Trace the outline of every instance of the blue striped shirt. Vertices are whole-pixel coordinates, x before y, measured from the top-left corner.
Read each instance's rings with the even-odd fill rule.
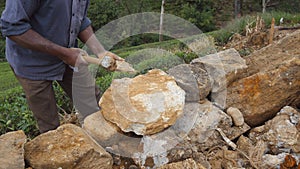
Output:
[[[86,16],[89,0],[7,0],[5,9],[2,14],[0,23],[3,36],[20,35],[31,29],[32,29],[47,39],[59,45],[66,47],[77,47],[77,37],[79,33],[90,25],[91,21]],[[16,74],[19,76],[33,80],[60,80],[63,78],[63,74],[65,70],[65,63],[57,57],[44,53],[24,48],[7,38],[6,39],[6,57],[8,61],[13,68]]]

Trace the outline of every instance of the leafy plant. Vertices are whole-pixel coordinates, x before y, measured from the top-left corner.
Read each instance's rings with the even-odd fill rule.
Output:
[[[11,131],[22,130],[23,130],[28,137],[32,138],[36,136],[39,132],[36,126],[36,122],[31,111],[29,109],[27,105],[25,95],[22,90],[21,87],[20,87],[13,90],[8,93],[6,99],[2,100],[0,104],[0,134],[3,134]]]

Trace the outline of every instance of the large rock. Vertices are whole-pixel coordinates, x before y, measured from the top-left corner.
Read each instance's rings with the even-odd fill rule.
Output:
[[[197,102],[206,98],[211,90],[211,83],[208,74],[205,70],[198,66],[187,64],[182,64],[169,69],[167,72],[174,77],[175,77],[177,83],[186,93],[186,101],[189,102]]]
[[[228,89],[227,105],[231,107],[235,107],[239,109],[243,112],[245,120],[249,125],[255,126],[263,123],[267,120],[275,116],[278,111],[284,106],[287,105],[298,97],[300,92],[300,57],[295,57],[282,63],[278,67],[278,68],[271,71],[265,72],[260,72],[249,77],[245,78],[233,83]]]
[[[24,156],[24,146],[26,142],[26,136],[23,131],[17,131],[15,132],[10,132],[0,136],[0,169],[22,169],[25,167]]]
[[[145,75],[140,75],[132,79],[127,78],[119,79],[115,79],[108,90],[103,95],[99,103],[102,109],[101,111],[105,119],[117,125],[122,130],[125,132],[133,132],[139,135],[144,135],[153,134],[159,132],[175,123],[177,118],[182,114],[184,106],[185,97],[185,93],[176,83],[173,77],[169,76],[164,72],[160,70],[151,70]]]
[[[263,140],[264,142],[268,144],[268,148],[271,152],[272,154],[287,153],[293,152],[298,153],[300,153],[300,129],[296,127],[298,126],[300,122],[300,113],[298,112],[294,109],[288,106],[286,106],[278,113],[276,117],[269,121],[264,125],[256,128],[252,129],[249,135],[251,140],[255,142],[259,140]]]
[[[120,140],[119,138],[121,134],[119,128],[113,124],[105,120],[101,112],[100,111],[92,114],[85,118],[83,126],[83,130],[84,128],[88,133],[91,136],[102,146],[110,146],[115,144],[119,142]]]
[[[100,168],[107,169],[111,169],[113,164],[112,157],[89,136],[85,132],[83,129],[74,125],[68,124],[66,125],[60,126],[57,130],[51,131],[40,135],[25,145],[25,158],[28,162],[30,166],[36,169],[56,169],[60,168],[77,169],[96,169]]]
[[[290,104],[299,105],[300,95],[300,38],[300,31],[297,31],[278,42],[268,46],[246,57],[246,60],[248,68],[242,71],[233,83],[228,86],[227,91],[228,91],[227,98],[227,107],[235,107],[241,110],[244,115],[245,120],[249,125],[254,126],[262,125],[265,122],[275,116],[278,111],[283,107]]]
[[[239,54],[236,50],[232,48],[218,53],[209,55],[195,59],[191,62],[192,65],[196,67],[200,67],[205,70],[206,70],[210,78],[210,80],[212,84],[212,91],[211,98],[213,102],[217,103],[219,107],[225,108],[226,98],[226,87],[238,78],[243,71],[247,68],[246,62]]]

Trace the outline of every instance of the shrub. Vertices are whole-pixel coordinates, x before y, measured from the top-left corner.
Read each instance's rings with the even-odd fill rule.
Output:
[[[31,111],[28,108],[26,100],[25,95],[20,87],[14,89],[9,92],[7,92],[7,97],[3,100],[1,101],[0,106],[0,134],[3,134],[12,131],[23,130],[28,137],[32,138],[36,136],[39,132],[36,126],[36,122]]]
[[[0,37],[0,60],[5,60],[5,39]],[[1,33],[0,35],[1,37]]]
[[[108,74],[104,76],[100,76],[96,78],[96,85],[98,85],[102,94],[108,89],[111,83],[113,78],[113,74]]]

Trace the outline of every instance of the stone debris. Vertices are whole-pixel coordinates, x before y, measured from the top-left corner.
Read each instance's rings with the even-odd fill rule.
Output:
[[[50,131],[46,133],[40,135],[35,138],[30,142],[26,143],[25,148],[25,158],[29,165],[35,169],[54,169],[63,168],[74,169],[96,169],[100,168],[107,169],[111,169],[113,164],[112,158],[110,154],[108,153],[89,136],[88,136],[84,130],[79,127],[69,124],[60,126],[57,130]]]
[[[157,133],[174,124],[183,111],[185,99],[185,93],[176,83],[173,77],[169,76],[164,72],[158,69],[149,71],[146,75],[140,75],[132,79],[128,78],[119,79],[115,79],[108,90],[103,95],[99,103],[102,109],[101,111],[105,119],[118,126],[123,132],[133,132],[139,135],[147,135]]]
[[[27,140],[26,136],[23,131],[17,131],[15,132],[10,132],[0,136],[0,169],[22,169],[25,167],[24,156],[24,146]]]
[[[186,160],[178,162],[167,164],[158,168],[159,169],[206,169],[206,168],[192,159],[186,159]]]
[[[291,107],[287,106],[286,105],[278,114],[277,112],[277,116],[267,122],[266,123],[265,125],[252,129],[249,135],[250,139],[256,142],[259,140],[263,140],[264,142],[268,143],[268,147],[271,153],[273,154],[288,153],[292,152],[296,153],[300,153],[300,132],[298,128],[296,126],[298,125],[300,117],[300,113]]]

